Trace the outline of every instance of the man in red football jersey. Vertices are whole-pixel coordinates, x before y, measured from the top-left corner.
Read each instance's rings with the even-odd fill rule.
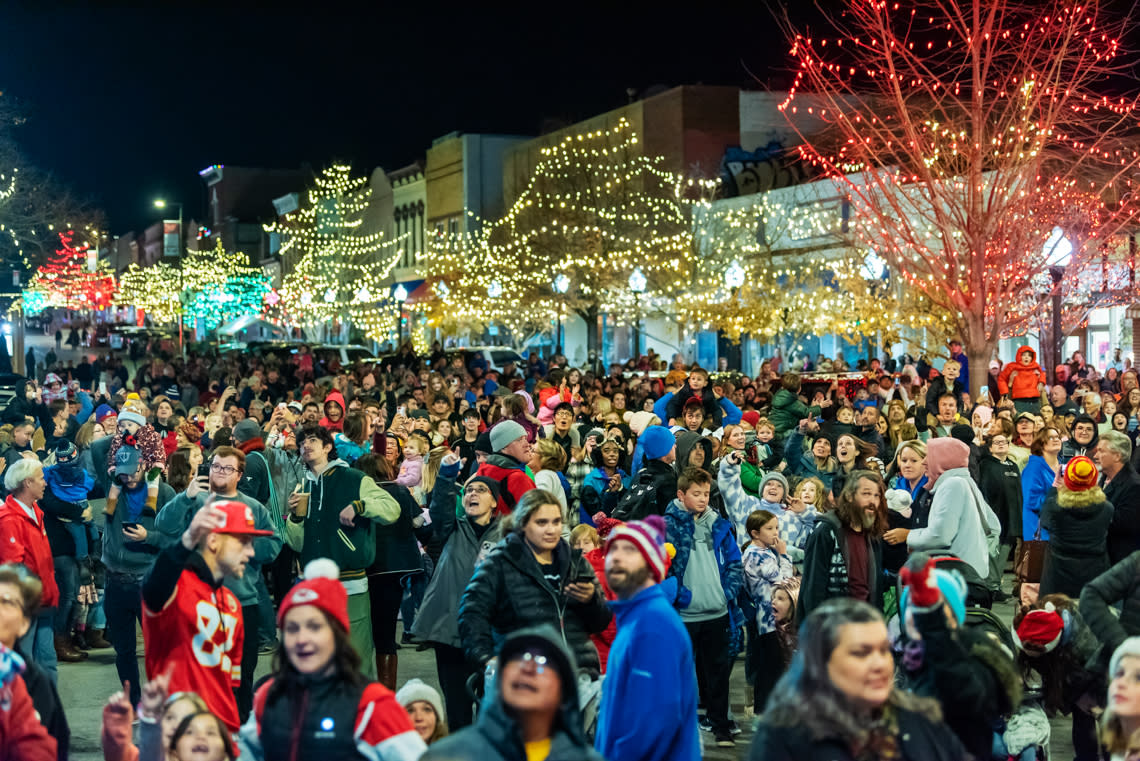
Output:
[[[149,679],[170,671],[170,692],[195,691],[232,732],[241,726],[234,691],[240,684],[243,629],[241,606],[235,595],[221,584],[227,576],[241,577],[254,553],[253,538],[273,533],[255,528],[255,520],[249,505],[227,499],[209,504],[197,512],[179,542],[161,552],[142,587],[146,671]]]

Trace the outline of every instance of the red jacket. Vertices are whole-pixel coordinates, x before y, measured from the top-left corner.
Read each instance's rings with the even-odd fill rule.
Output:
[[[616,615],[602,632],[589,635],[598,651],[602,674],[606,672],[609,651],[616,636]],[[605,573],[605,555],[602,548],[596,548],[583,555],[585,559],[591,564],[600,583],[606,600],[611,601],[616,599],[616,595],[609,586]]]
[[[1037,383],[1047,383],[1047,378],[1045,372],[1036,361],[1036,352],[1028,346],[1022,346],[1016,352],[1014,361],[1007,363],[997,378],[998,391],[1003,395],[1008,395],[1014,399],[1035,399],[1040,397]],[[1027,351],[1031,353],[1033,360],[1030,364],[1021,364],[1020,359],[1021,355]]]
[[[47,731],[39,719],[22,677],[17,675],[10,684],[0,687],[0,758],[24,761],[57,761],[57,741]]]
[[[486,476],[500,483],[500,493],[505,489],[510,495],[511,499],[507,500],[501,495],[498,501],[498,514],[505,515],[512,512],[519,499],[527,492],[536,488],[533,478],[527,471],[525,465],[505,455],[493,454],[488,457],[486,461],[479,465],[477,475]]]
[[[10,494],[0,508],[0,563],[21,563],[39,577],[43,585],[42,606],[47,607],[57,606],[59,602],[59,593],[54,574],[54,565],[52,551],[48,541],[42,509],[33,504],[36,520],[32,520]]]

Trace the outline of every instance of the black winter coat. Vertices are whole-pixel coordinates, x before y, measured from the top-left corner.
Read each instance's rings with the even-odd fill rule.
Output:
[[[422,511],[407,488],[393,482],[386,482],[378,485],[394,498],[401,508],[400,516],[395,523],[389,525],[377,524],[375,528],[376,554],[374,562],[368,569],[368,575],[395,573],[421,572],[424,568],[417,544],[413,523],[414,518],[421,515]]]
[[[1040,596],[1061,593],[1075,599],[1079,597],[1085,584],[1108,570],[1107,535],[1113,512],[1113,505],[1100,499],[1093,501],[1088,497],[1104,497],[1099,489],[1076,493],[1052,489],[1042,507],[1041,525],[1050,535],[1039,591]],[[1078,504],[1069,504],[1076,497]]]
[[[769,726],[762,719],[757,726],[748,759],[752,761],[855,761],[855,755],[847,745],[837,739],[812,739],[807,729],[801,726]],[[970,757],[956,736],[946,725],[935,722],[923,715],[912,711],[899,710],[899,745],[904,761],[965,761]]]
[[[987,758],[992,745],[993,725],[1003,716],[1011,713],[1020,701],[1020,680],[1012,656],[985,633],[963,627],[956,630],[949,630],[943,608],[939,606],[931,611],[914,611],[913,620],[922,637],[923,646],[922,667],[912,672],[901,670],[907,688],[917,695],[937,699],[941,706],[945,723],[957,736],[965,748],[979,758]]]
[[[1011,459],[999,460],[990,453],[982,456],[979,462],[979,487],[986,502],[997,516],[1001,525],[1001,538],[1003,542],[1010,543],[1022,537],[1022,495],[1020,471],[1016,463]]]
[[[1106,498],[1113,506],[1114,510],[1108,538],[1108,551],[1110,563],[1115,564],[1121,561],[1134,551],[1140,550],[1140,476],[1130,464],[1125,464],[1124,468],[1110,481],[1102,486]]]
[[[56,496],[48,486],[42,499],[38,503],[45,515],[45,527],[53,556],[60,557],[76,557],[77,548],[65,522],[69,522],[82,525],[82,513],[87,506],[86,501],[79,503],[68,502]]]
[[[1106,675],[1109,657],[1127,637],[1140,635],[1140,552],[1135,552],[1085,585],[1080,594],[1079,609],[1089,628],[1103,645],[1097,667],[1098,673]],[[1110,610],[1118,601],[1123,603],[1119,618]]]
[[[460,638],[470,664],[480,668],[497,652],[496,642],[505,635],[524,627],[551,624],[562,633],[566,645],[574,654],[578,667],[596,676],[601,671],[597,650],[588,635],[604,631],[612,617],[592,567],[579,550],[560,540],[554,552],[554,565],[561,578],[561,588],[555,590],[545,578],[533,553],[518,533],[512,533],[496,546],[478,566],[459,603],[458,621]],[[570,583],[589,583],[595,586],[595,595],[587,603],[578,603],[567,597],[563,589]]]

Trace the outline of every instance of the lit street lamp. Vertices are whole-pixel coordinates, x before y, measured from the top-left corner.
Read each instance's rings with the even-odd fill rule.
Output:
[[[631,274],[628,282],[630,290],[634,294],[635,302],[634,341],[634,358],[635,362],[640,359],[640,321],[641,317],[639,301],[641,294],[645,292],[647,285],[647,279],[640,267],[636,267]]]
[[[554,278],[553,287],[556,293],[563,297],[567,293],[570,286],[570,279],[566,274],[561,273]],[[555,354],[561,354],[563,341],[562,332],[562,320],[561,318],[562,304],[558,303],[557,332],[555,340]]]
[[[185,298],[182,254],[183,238],[183,204],[179,202],[172,202],[178,209],[178,241],[176,257],[178,262],[179,282],[179,296],[178,329],[180,353],[184,361],[186,357],[186,351],[183,332],[184,326],[184,302]],[[161,210],[170,205],[165,199],[158,198],[153,201],[154,207]],[[163,244],[165,256],[165,239]]]
[[[745,272],[739,261],[734,260],[725,272],[724,277],[725,283],[728,288],[735,290],[739,288],[743,285],[745,278]]]
[[[403,318],[404,306],[409,294],[404,285],[402,283],[397,285],[392,294],[393,298],[398,302],[400,306],[397,320],[398,336],[397,351],[403,340]]]

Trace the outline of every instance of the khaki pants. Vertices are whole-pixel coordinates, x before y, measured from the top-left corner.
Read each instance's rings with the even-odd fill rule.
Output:
[[[371,621],[370,600],[368,592],[348,595],[348,615],[350,623],[350,629],[349,638],[360,657],[362,662],[361,672],[370,680],[376,680],[376,672]]]

